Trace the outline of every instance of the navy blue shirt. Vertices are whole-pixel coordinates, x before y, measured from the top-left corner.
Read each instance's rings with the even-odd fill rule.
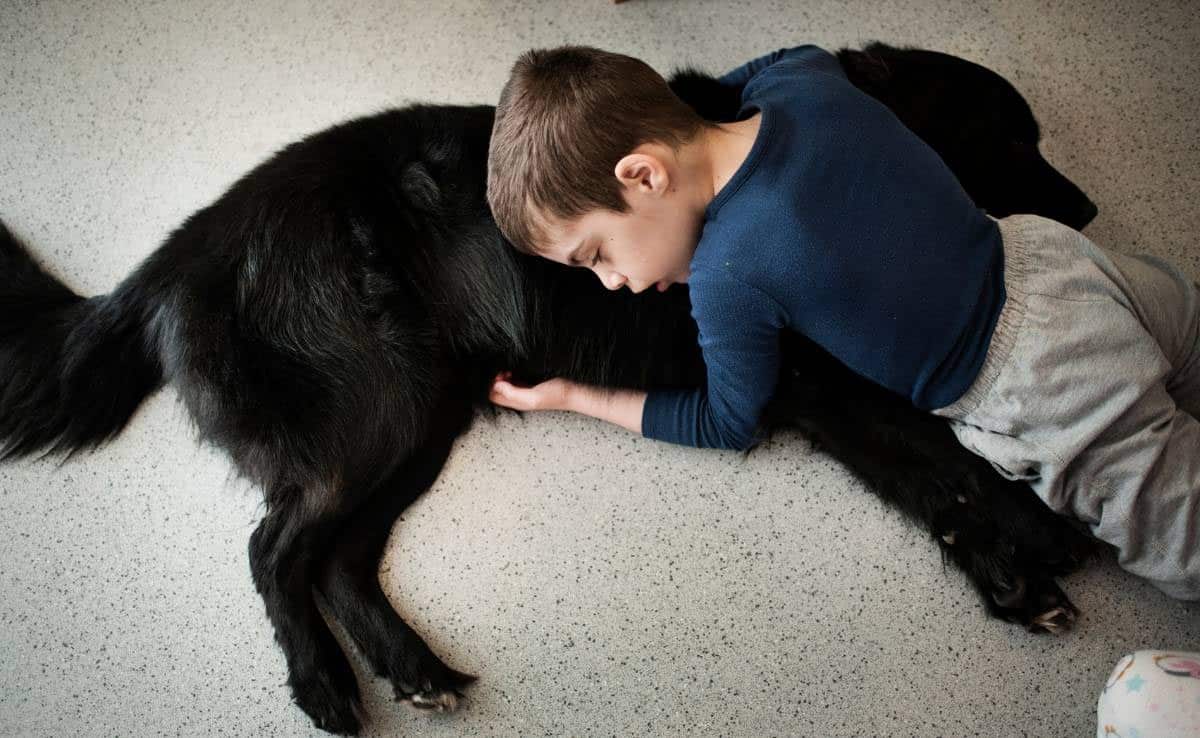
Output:
[[[1004,300],[1002,242],[997,223],[976,207],[938,155],[900,122],[887,107],[851,85],[834,56],[812,45],[772,53],[724,76],[726,83],[745,84],[739,120],[761,112],[760,128],[746,160],[708,206],[699,242],[690,264],[689,291],[706,367],[708,386],[694,391],[651,391],[645,404],[641,426],[646,437],[695,446],[744,449],[754,444],[761,415],[777,384],[781,330],[794,330],[811,338],[852,370],[929,410],[950,404],[967,390],[980,370]]]

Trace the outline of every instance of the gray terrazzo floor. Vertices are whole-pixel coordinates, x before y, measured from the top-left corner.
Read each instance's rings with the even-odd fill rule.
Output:
[[[393,705],[386,686],[363,676],[371,735],[1087,736],[1093,733],[1094,696],[1120,654],[1141,647],[1200,647],[1200,607],[1174,602],[1103,561],[1065,584],[1084,614],[1075,633],[1041,638],[987,618],[963,578],[944,568],[934,546],[869,495],[844,469],[797,438],[782,438],[748,457],[655,444],[587,419],[545,415],[481,423],[461,441],[439,482],[397,526],[381,575],[398,609],[452,666],[481,675],[463,712],[432,717]],[[987,64],[1017,84],[1043,122],[1047,157],[1089,192],[1102,212],[1087,234],[1114,249],[1164,254],[1200,278],[1200,98],[1200,23],[1190,2],[844,2],[657,1],[255,3],[0,0],[0,214],[51,270],[83,294],[105,293],[183,219],[275,148],[337,120],[407,101],[494,102],[513,56],[529,46],[581,41],[639,55],[661,70],[688,63],[719,71],[778,46],[810,41],[832,48],[876,39],[938,48]],[[211,735],[295,736],[317,733],[288,699],[283,663],[248,573],[245,544],[259,513],[257,493],[232,477],[221,453],[199,446],[170,388],[151,398],[119,440],[64,464],[40,461],[0,465],[0,734],[92,736]]]

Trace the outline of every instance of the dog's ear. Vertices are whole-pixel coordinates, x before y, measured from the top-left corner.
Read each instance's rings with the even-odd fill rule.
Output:
[[[887,61],[888,53],[896,50],[880,42],[873,42],[861,51],[852,49],[842,49],[837,52],[837,58],[848,78],[855,86],[864,91],[877,96],[890,81],[892,77],[892,70]]]
[[[721,122],[731,121],[736,117],[741,105],[741,87],[724,84],[714,77],[696,69],[687,68],[674,71],[668,84],[674,94],[695,110],[697,114],[708,121]]]

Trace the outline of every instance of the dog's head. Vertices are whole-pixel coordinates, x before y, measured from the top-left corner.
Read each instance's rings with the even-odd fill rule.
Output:
[[[1006,79],[982,66],[948,54],[916,49],[899,49],[875,42],[861,51],[842,50],[837,55],[851,82],[889,106],[905,124],[940,154],[978,205],[997,218],[1016,213],[1031,213],[1048,217],[1080,230],[1097,215],[1097,208],[1079,188],[1044,159],[1039,148],[1040,129],[1026,101]]]

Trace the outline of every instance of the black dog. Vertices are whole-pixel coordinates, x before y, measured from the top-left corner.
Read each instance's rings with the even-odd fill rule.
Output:
[[[490,380],[502,367],[529,381],[553,375],[588,383],[630,387],[697,386],[705,376],[684,288],[640,295],[607,292],[590,274],[519,254],[502,241],[489,216],[483,190],[492,108],[416,106],[349,121],[287,147],[243,177],[213,204],[194,213],[110,295],[83,299],[41,270],[0,224],[0,436],[4,457],[90,448],[119,433],[141,401],[164,382],[174,383],[203,437],[226,449],[240,472],[264,488],[267,512],[248,543],[252,574],[285,655],[294,698],[320,728],[343,734],[359,730],[358,689],[349,664],[316,609],[319,596],[399,697],[421,707],[451,710],[471,677],[447,667],[393,611],[376,581],[377,564],[393,520],[436,479],[454,440],[484,406]],[[1076,567],[1088,550],[1088,539],[1042,505],[1025,485],[1006,481],[959,444],[943,422],[850,372],[802,336],[788,336],[778,394],[768,413],[771,426],[798,428],[929,531],[978,588],[991,612],[1039,630],[1066,628],[1076,612],[1053,580]],[[998,216],[1017,210],[1052,215],[1081,228],[1096,212],[1086,197],[1036,155],[1037,126],[1024,101],[1003,79],[977,66],[945,55],[875,46],[838,55],[854,82],[882,99],[945,156],[979,204]],[[675,80],[679,94],[716,120],[735,114],[738,93],[691,72]],[[1025,167],[998,174],[993,161],[1021,155]]]

